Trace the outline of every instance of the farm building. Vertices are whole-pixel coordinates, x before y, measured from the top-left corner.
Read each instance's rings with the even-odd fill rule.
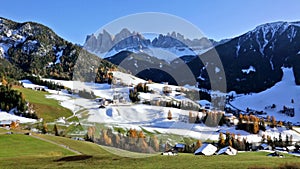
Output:
[[[216,150],[217,152],[217,147],[211,144],[203,144],[202,146],[197,149],[194,153],[194,155],[202,155],[209,156],[215,154]]]
[[[179,155],[178,154],[178,151],[173,149],[174,148],[171,149],[166,151],[160,154],[162,155],[175,156]]]
[[[258,148],[258,149],[263,150],[272,150],[272,147],[266,143],[262,143]]]
[[[178,152],[182,152],[186,149],[185,148],[186,145],[182,143],[177,143],[174,147],[174,149],[178,151]]]
[[[238,151],[230,146],[227,146],[221,149],[217,152],[217,155],[236,155]]]

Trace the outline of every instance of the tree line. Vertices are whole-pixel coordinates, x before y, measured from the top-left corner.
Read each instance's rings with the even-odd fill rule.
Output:
[[[88,130],[86,137],[86,140],[91,141],[92,141],[101,145],[103,145],[115,147],[131,151],[145,153],[153,153],[163,150],[160,146],[160,142],[156,136],[155,135],[148,138],[144,135],[143,131],[137,131],[136,129],[132,129],[130,128],[125,134],[119,133],[121,132],[115,133],[114,134],[111,128],[101,130],[100,134],[100,138],[95,138],[95,134],[96,130],[95,127],[89,127]]]
[[[15,108],[14,114],[17,115],[25,117],[37,119],[37,115],[33,112],[27,112],[28,108],[27,102],[25,100],[23,93],[16,90],[13,90],[9,84],[4,85],[6,86],[2,85],[0,87],[0,109],[3,111],[9,112],[11,110]]]
[[[51,81],[47,81],[43,80],[39,77],[35,76],[27,76],[26,79],[27,79],[33,83],[39,85],[48,87],[48,89],[55,90],[65,89],[65,87],[64,86],[57,83]]]
[[[223,148],[227,146],[230,146],[240,151],[250,151],[250,143],[244,138],[242,139],[239,134],[238,137],[233,133],[226,132],[225,135],[221,132],[219,134],[218,147],[219,149]]]

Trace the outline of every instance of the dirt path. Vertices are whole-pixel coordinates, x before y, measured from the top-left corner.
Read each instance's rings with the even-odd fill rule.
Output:
[[[82,153],[80,153],[80,152],[70,148],[70,147],[67,146],[63,144],[59,144],[50,140],[45,139],[34,135],[30,135],[30,136],[40,140],[48,142],[52,144],[54,144],[61,147],[66,149],[78,155],[82,155]]]

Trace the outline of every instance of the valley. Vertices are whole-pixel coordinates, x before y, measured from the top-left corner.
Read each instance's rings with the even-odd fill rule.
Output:
[[[300,118],[299,55],[300,27],[299,22],[276,22],[263,24],[241,35],[218,41],[204,37],[186,38],[178,32],[154,35],[150,38],[143,32],[138,32],[124,28],[114,35],[104,29],[96,34],[88,35],[84,45],[74,44],[62,38],[49,28],[39,23],[31,22],[20,23],[0,17],[0,140],[0,168],[81,168],[131,168],[135,167],[152,168],[188,168],[199,163],[205,168],[258,168],[298,166],[300,153]],[[212,148],[207,151],[206,146]]]

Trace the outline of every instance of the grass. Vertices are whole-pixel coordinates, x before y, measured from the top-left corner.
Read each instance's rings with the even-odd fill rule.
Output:
[[[144,158],[136,158],[122,157],[115,154],[112,154],[95,144],[88,142],[71,140],[67,138],[51,136],[52,135],[37,135],[37,136],[69,147],[86,155],[87,156],[82,156],[66,157],[66,155],[56,156],[42,156],[38,154],[54,151],[50,145],[43,149],[43,153],[41,148],[32,150],[28,153],[32,156],[17,156],[18,153],[15,148],[10,148],[10,150],[0,150],[1,154],[10,151],[10,156],[5,158],[0,158],[0,168],[237,168],[241,169],[246,168],[272,168],[291,164],[300,166],[300,158],[287,155],[283,158],[266,157],[267,152],[254,152],[240,153],[236,156],[195,156],[191,154],[179,154],[179,156],[160,156],[160,155]],[[26,146],[33,147],[37,145],[37,140],[28,140],[20,137]],[[1,149],[4,141],[6,146],[16,146],[16,143],[12,141],[19,138],[15,138],[10,140],[0,141]],[[23,150],[23,153],[28,152],[30,148]],[[122,151],[129,154],[132,152]],[[31,137],[27,136],[21,136],[24,137]]]
[[[147,130],[140,126],[140,127],[144,134],[145,134],[152,137],[152,136],[155,134]]]
[[[39,118],[43,118],[46,122],[54,121],[56,119],[60,117],[68,117],[72,115],[73,113],[69,109],[62,107],[59,103],[59,101],[53,99],[49,99],[45,97],[48,93],[46,92],[41,91],[37,91],[30,89],[15,86],[14,89],[19,91],[23,93],[25,97],[25,98],[29,103],[33,105],[35,112],[36,110],[37,115]]]
[[[127,132],[124,128],[115,126],[113,127],[114,131],[118,132],[122,134],[126,134]]]
[[[31,156],[37,156],[41,157],[48,156],[59,156],[74,155],[74,153],[57,145],[46,142],[27,135],[19,134],[12,134],[10,135],[6,134],[2,134],[4,135],[0,135],[0,146],[1,144],[0,153],[0,158],[16,157]]]
[[[74,116],[72,117],[67,119],[68,122],[79,122],[79,121],[78,117]]]
[[[83,154],[90,155],[109,155],[109,153],[102,149],[96,144],[89,142],[82,141],[72,140],[68,138],[63,137],[59,137],[50,135],[37,135],[38,137],[55,142],[56,143],[67,146]]]
[[[0,128],[0,134],[3,134],[9,132],[9,131],[1,127]]]

